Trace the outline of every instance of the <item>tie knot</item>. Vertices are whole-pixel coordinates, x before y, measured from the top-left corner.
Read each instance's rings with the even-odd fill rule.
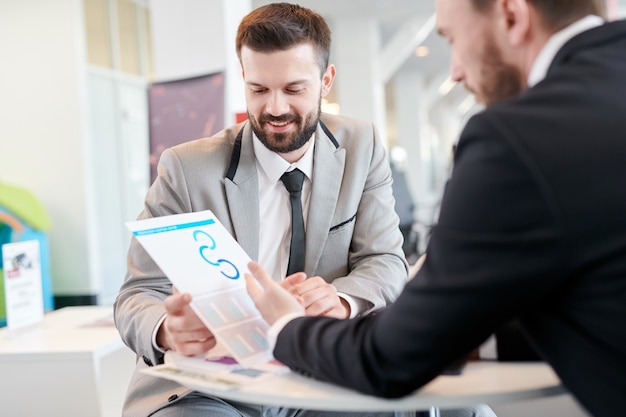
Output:
[[[289,172],[285,172],[281,177],[281,179],[285,186],[287,190],[291,193],[297,193],[301,192],[304,179],[304,173],[297,168]]]

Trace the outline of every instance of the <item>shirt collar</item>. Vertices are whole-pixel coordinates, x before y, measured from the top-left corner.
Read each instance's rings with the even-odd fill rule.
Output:
[[[593,15],[589,15],[567,26],[563,29],[557,32],[550,37],[540,52],[533,64],[528,77],[528,87],[532,87],[544,79],[553,60],[558,52],[563,46],[568,41],[575,36],[585,31],[603,24],[604,22],[601,17]]]
[[[256,158],[261,168],[265,173],[271,182],[278,182],[284,172],[297,168],[299,169],[310,179],[312,178],[313,164],[313,152],[315,144],[315,139],[316,133],[313,134],[310,140],[310,144],[306,152],[299,160],[292,164],[289,163],[276,153],[266,148],[253,132],[253,146]]]

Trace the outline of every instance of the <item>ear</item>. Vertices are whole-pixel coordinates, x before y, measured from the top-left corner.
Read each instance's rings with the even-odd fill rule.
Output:
[[[530,29],[530,13],[528,0],[499,0],[498,2],[500,6],[499,10],[501,13],[501,20],[506,38],[511,46],[519,46],[527,40],[527,36]]]
[[[326,97],[329,93],[332,87],[336,73],[335,65],[331,64],[326,68],[322,77],[321,96],[322,98]]]

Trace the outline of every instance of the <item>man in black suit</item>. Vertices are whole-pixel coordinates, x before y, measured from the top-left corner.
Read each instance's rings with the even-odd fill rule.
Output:
[[[377,396],[399,397],[408,394],[438,375],[447,365],[473,350],[502,324],[516,318],[540,354],[551,365],[573,395],[595,416],[616,416],[626,411],[626,152],[626,21],[604,23],[593,0],[546,1],[542,0],[436,0],[439,33],[452,43],[451,73],[454,80],[461,82],[488,108],[468,121],[456,149],[454,170],[445,191],[438,223],[431,236],[424,265],[395,303],[381,313],[350,320],[304,317],[296,300],[270,281],[258,264],[250,265],[258,280],[247,276],[249,292],[277,335],[274,357],[297,370]]]

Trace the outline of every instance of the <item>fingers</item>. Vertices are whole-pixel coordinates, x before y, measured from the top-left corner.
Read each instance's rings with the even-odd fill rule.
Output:
[[[183,315],[186,313],[185,309],[188,308],[189,304],[191,301],[191,295],[187,293],[181,294],[175,290],[174,294],[166,298],[164,302],[165,308],[169,316],[170,315]]]
[[[245,273],[244,276],[247,290],[255,305],[265,320],[271,325],[279,318],[287,314],[296,312],[300,314],[304,314],[304,309],[299,300],[294,298],[286,289],[281,287],[278,283],[274,282],[264,269],[257,262],[251,262],[247,265],[251,273]]]
[[[279,296],[281,286],[289,292],[305,310],[306,315],[314,316],[323,315],[339,318],[346,318],[346,310],[342,304],[335,287],[325,281],[320,277],[313,277],[306,279],[306,274],[301,272],[290,275],[279,284],[274,282],[269,275],[257,262],[252,261],[247,265],[252,275],[244,274],[247,291],[259,310],[267,310],[266,304],[272,304],[272,299]]]
[[[293,284],[289,290],[295,295],[303,295],[307,293],[315,290],[321,288],[329,287],[329,290],[335,291],[335,287],[328,283],[318,276],[300,280],[295,279],[298,274],[294,274],[289,277],[285,280],[292,278],[290,282]]]
[[[295,285],[289,289],[290,293],[301,300],[301,304],[305,307],[306,315],[313,316],[321,315],[338,318],[346,318],[348,310],[344,307],[335,287],[325,281],[320,277],[312,277],[304,281]]]
[[[333,285],[327,283],[320,277],[312,277],[289,288],[289,292],[296,297],[300,297],[303,299],[305,307],[307,307],[316,302],[325,298],[336,299],[338,300],[336,289]]]
[[[280,286],[291,292],[292,288],[293,289],[299,284],[305,281],[307,278],[306,274],[302,272],[298,272],[287,277],[283,280],[279,282]]]
[[[263,288],[265,288],[273,282],[271,278],[264,268],[261,265],[254,261],[251,261],[247,264],[250,271]]]
[[[202,338],[200,338],[194,343],[198,343],[200,348],[201,352],[204,352],[209,350],[214,347],[217,343],[215,338],[211,333],[210,335]]]
[[[187,356],[192,356],[200,354],[206,352],[216,346],[216,341],[214,337],[210,336],[211,337],[197,338],[191,338],[187,340],[183,341],[178,341],[175,346],[175,349],[177,353]],[[187,337],[191,336],[190,332]]]
[[[247,291],[254,302],[261,297],[264,292],[255,277],[248,273],[244,273],[244,277]]]
[[[207,351],[217,344],[215,338],[211,332],[192,311],[190,314],[177,316],[167,315],[160,330],[163,329],[163,332],[159,331],[157,335],[157,341],[158,345],[164,348],[171,349],[184,355],[195,355]]]
[[[244,273],[244,277],[247,290],[250,296],[255,302],[259,301],[269,287],[273,282],[269,275],[261,265],[251,260],[248,264],[248,268],[252,274]]]
[[[174,350],[184,355],[197,355],[210,349],[217,344],[213,335],[200,319],[190,305],[192,298],[190,294],[186,293],[181,293],[175,288],[173,288],[173,294],[167,297],[164,301],[166,313],[165,319],[160,327],[157,331],[157,343],[161,348]]]

